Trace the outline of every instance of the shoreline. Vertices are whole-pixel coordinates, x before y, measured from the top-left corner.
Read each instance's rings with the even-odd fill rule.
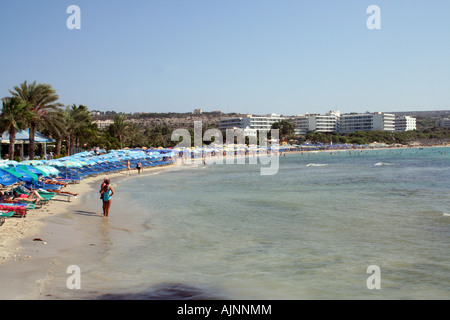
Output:
[[[1,284],[0,293],[0,300],[17,300],[21,299],[32,300],[37,300],[42,298],[40,294],[40,282],[45,280],[46,273],[52,262],[59,252],[71,246],[75,225],[62,225],[57,222],[58,218],[68,215],[80,210],[92,209],[82,199],[92,192],[98,193],[98,188],[105,177],[109,178],[114,186],[116,181],[122,178],[127,178],[126,169],[121,171],[85,178],[78,184],[70,184],[62,190],[80,194],[76,198],[72,197],[70,202],[65,201],[53,200],[40,208],[28,211],[26,218],[8,218],[0,228],[0,280]],[[147,175],[159,170],[166,170],[180,164],[174,163],[160,167],[145,167],[140,176]],[[135,178],[140,177],[133,168],[128,178]],[[93,210],[102,218],[100,205]],[[33,241],[36,237],[40,241]]]
[[[100,181],[106,176],[110,178],[125,177],[127,176],[126,170],[103,175],[90,177],[84,179],[78,184],[70,184],[64,190],[79,194],[77,198],[71,197],[71,201],[67,202],[62,200],[52,200],[52,202],[38,209],[34,209],[28,212],[27,217],[23,218],[12,218],[6,219],[5,223],[0,227],[0,268],[6,263],[11,260],[22,260],[27,259],[27,255],[24,256],[17,253],[20,249],[22,240],[33,237],[39,237],[40,231],[44,225],[47,218],[68,212],[73,207],[78,205],[89,184]],[[279,153],[292,154],[334,152],[339,152],[387,150],[402,150],[428,148],[450,147],[450,143],[446,145],[418,146],[388,147],[344,149],[334,148],[315,150],[301,150],[282,152]],[[143,175],[147,172],[174,166],[189,166],[189,163],[185,164],[182,158],[176,158],[175,163],[161,167],[144,168]],[[202,157],[192,159],[192,164],[202,164]],[[129,177],[138,176],[133,168]],[[250,157],[249,153],[248,155],[240,155],[237,157]],[[207,158],[213,158],[216,156],[208,156]]]

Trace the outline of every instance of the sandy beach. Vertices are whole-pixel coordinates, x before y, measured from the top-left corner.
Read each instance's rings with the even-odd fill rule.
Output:
[[[131,170],[129,177],[125,171],[85,178],[79,184],[70,184],[62,190],[80,194],[76,197],[70,197],[70,201],[53,199],[39,209],[29,210],[25,218],[8,218],[0,228],[0,299],[33,299],[40,299],[39,284],[45,277],[45,273],[58,251],[68,247],[73,240],[73,227],[56,222],[59,216],[88,210],[103,219],[99,199],[96,203],[94,208],[92,203],[85,201],[87,195],[98,194],[99,186],[105,177],[110,178],[113,188],[116,182],[122,179],[138,177],[137,170]],[[164,170],[177,164],[159,167],[144,168],[140,175],[150,174],[158,170]]]
[[[20,260],[31,259],[31,256],[23,256],[17,252],[21,249],[21,241],[27,239],[41,238],[40,230],[44,224],[45,219],[65,212],[78,204],[84,193],[89,190],[89,184],[94,181],[101,179],[100,177],[92,177],[82,181],[78,184],[70,184],[62,190],[80,194],[76,197],[70,197],[70,202],[61,200],[53,200],[47,204],[44,204],[40,209],[29,210],[25,218],[13,218],[7,219],[1,228],[0,249],[0,266],[11,260]]]

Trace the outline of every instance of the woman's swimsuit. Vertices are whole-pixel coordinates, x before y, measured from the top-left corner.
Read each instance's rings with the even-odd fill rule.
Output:
[[[109,188],[107,192],[103,194],[103,201],[109,201],[111,198],[111,191]]]

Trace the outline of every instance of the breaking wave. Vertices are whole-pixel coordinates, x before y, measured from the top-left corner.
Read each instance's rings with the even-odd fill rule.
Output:
[[[328,166],[328,164],[320,164],[310,163],[305,166],[309,167],[311,166],[315,167],[319,167]]]
[[[388,166],[393,165],[389,163],[379,162],[374,165],[376,166]]]

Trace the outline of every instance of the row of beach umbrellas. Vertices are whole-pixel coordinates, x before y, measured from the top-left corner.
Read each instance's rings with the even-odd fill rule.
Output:
[[[173,157],[171,150],[163,150],[159,149],[155,151],[151,149],[145,150],[112,150],[106,153],[97,154],[92,151],[87,151],[57,159],[47,160],[28,160],[20,162],[12,160],[0,160],[0,185],[7,186],[17,182],[17,180],[28,181],[35,181],[42,176],[54,177],[58,176],[59,172],[58,168],[81,168],[85,166],[92,166],[98,164],[119,162],[129,160],[158,160],[164,157]]]
[[[0,160],[0,173],[4,177],[13,175],[17,177],[24,174],[34,180],[41,175],[46,176],[58,176],[59,172],[58,168],[81,168],[85,166],[92,166],[97,164],[118,162],[130,160],[148,160],[152,161],[159,160],[164,157],[172,157],[180,155],[181,152],[186,153],[190,153],[195,156],[214,152],[233,151],[238,153],[251,152],[259,152],[269,150],[282,152],[295,150],[297,146],[275,146],[235,145],[216,145],[212,144],[208,146],[183,148],[169,148],[147,149],[146,148],[113,150],[106,152],[102,150],[95,151],[85,151],[73,155],[51,160],[28,160],[20,162],[12,160]],[[0,184],[4,183],[0,176]]]

